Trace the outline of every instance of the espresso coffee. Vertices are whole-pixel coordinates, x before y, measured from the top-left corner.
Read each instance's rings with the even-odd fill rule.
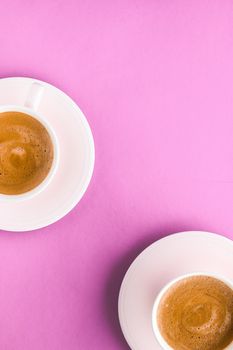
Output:
[[[27,114],[14,111],[0,113],[0,194],[13,195],[25,193],[37,187],[47,176],[52,166],[54,154],[52,140],[46,128],[35,118]]]
[[[157,314],[157,323],[161,334],[168,344],[175,350],[221,350],[227,347],[233,341],[233,290],[220,280],[212,277],[199,275],[185,278],[172,285],[163,296],[159,304]]]

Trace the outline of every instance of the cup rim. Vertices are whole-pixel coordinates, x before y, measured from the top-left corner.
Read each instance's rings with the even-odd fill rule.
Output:
[[[47,175],[39,185],[32,189],[26,192],[18,194],[14,194],[10,195],[0,193],[0,201],[4,201],[7,202],[30,199],[45,190],[50,183],[54,176],[57,170],[60,156],[59,145],[57,137],[55,132],[53,128],[49,122],[36,111],[30,108],[25,106],[12,105],[0,105],[0,113],[9,112],[7,111],[17,112],[21,112],[29,115],[37,120],[44,126],[48,133],[51,139],[53,146],[53,160],[52,165]]]
[[[168,289],[177,282],[189,277],[198,276],[205,276],[215,278],[223,282],[229,287],[233,290],[233,281],[229,280],[228,278],[224,277],[212,272],[191,272],[193,273],[189,273],[181,275],[171,280],[163,286],[159,293],[157,295],[153,304],[152,311],[152,315],[151,319],[153,332],[156,339],[162,348],[162,349],[167,350],[174,350],[166,341],[162,335],[159,329],[157,321],[157,315],[158,307],[162,298]],[[233,341],[224,349],[225,350],[229,350],[233,349]]]

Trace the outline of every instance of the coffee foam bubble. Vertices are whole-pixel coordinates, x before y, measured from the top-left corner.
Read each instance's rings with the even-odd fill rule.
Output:
[[[38,186],[46,177],[52,165],[53,157],[53,147],[50,136],[44,126],[34,118],[24,113],[16,112],[5,112],[0,114],[0,193],[5,194],[18,194],[26,192]]]
[[[214,278],[206,276],[192,276],[177,282],[172,286],[169,289],[162,298],[158,308],[157,319],[159,329],[163,337],[174,350],[185,350],[189,349],[196,350],[223,350],[233,339],[233,291],[223,282]]]

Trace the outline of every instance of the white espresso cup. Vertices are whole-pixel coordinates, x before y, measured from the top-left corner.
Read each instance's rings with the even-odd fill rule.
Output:
[[[177,282],[189,277],[200,276],[207,276],[215,278],[223,282],[233,290],[233,282],[227,279],[216,274],[212,273],[194,272],[196,273],[193,273],[182,275],[174,279],[173,279],[169,282],[162,288],[157,296],[153,305],[152,314],[152,326],[154,334],[156,338],[162,349],[167,350],[174,350],[166,341],[162,335],[159,329],[157,319],[157,314],[159,305],[165,293]],[[233,350],[233,342],[232,342],[223,350]]]
[[[55,174],[58,167],[59,161],[59,146],[55,131],[45,118],[39,114],[38,114],[37,110],[41,100],[43,93],[44,88],[43,85],[37,82],[33,82],[31,86],[28,93],[24,106],[16,105],[0,105],[0,114],[4,112],[21,112],[33,117],[41,123],[47,131],[51,139],[53,147],[53,160],[52,165],[47,175],[43,181],[37,186],[31,190],[27,192],[20,194],[12,195],[4,194],[0,194],[0,201],[6,202],[13,201],[29,199],[35,196],[45,190],[51,182]]]

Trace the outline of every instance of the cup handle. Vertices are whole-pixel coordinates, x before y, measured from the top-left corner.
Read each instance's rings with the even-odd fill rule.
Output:
[[[44,88],[41,83],[35,82],[30,86],[29,90],[24,106],[31,109],[35,111],[37,110],[41,100],[42,95]]]

